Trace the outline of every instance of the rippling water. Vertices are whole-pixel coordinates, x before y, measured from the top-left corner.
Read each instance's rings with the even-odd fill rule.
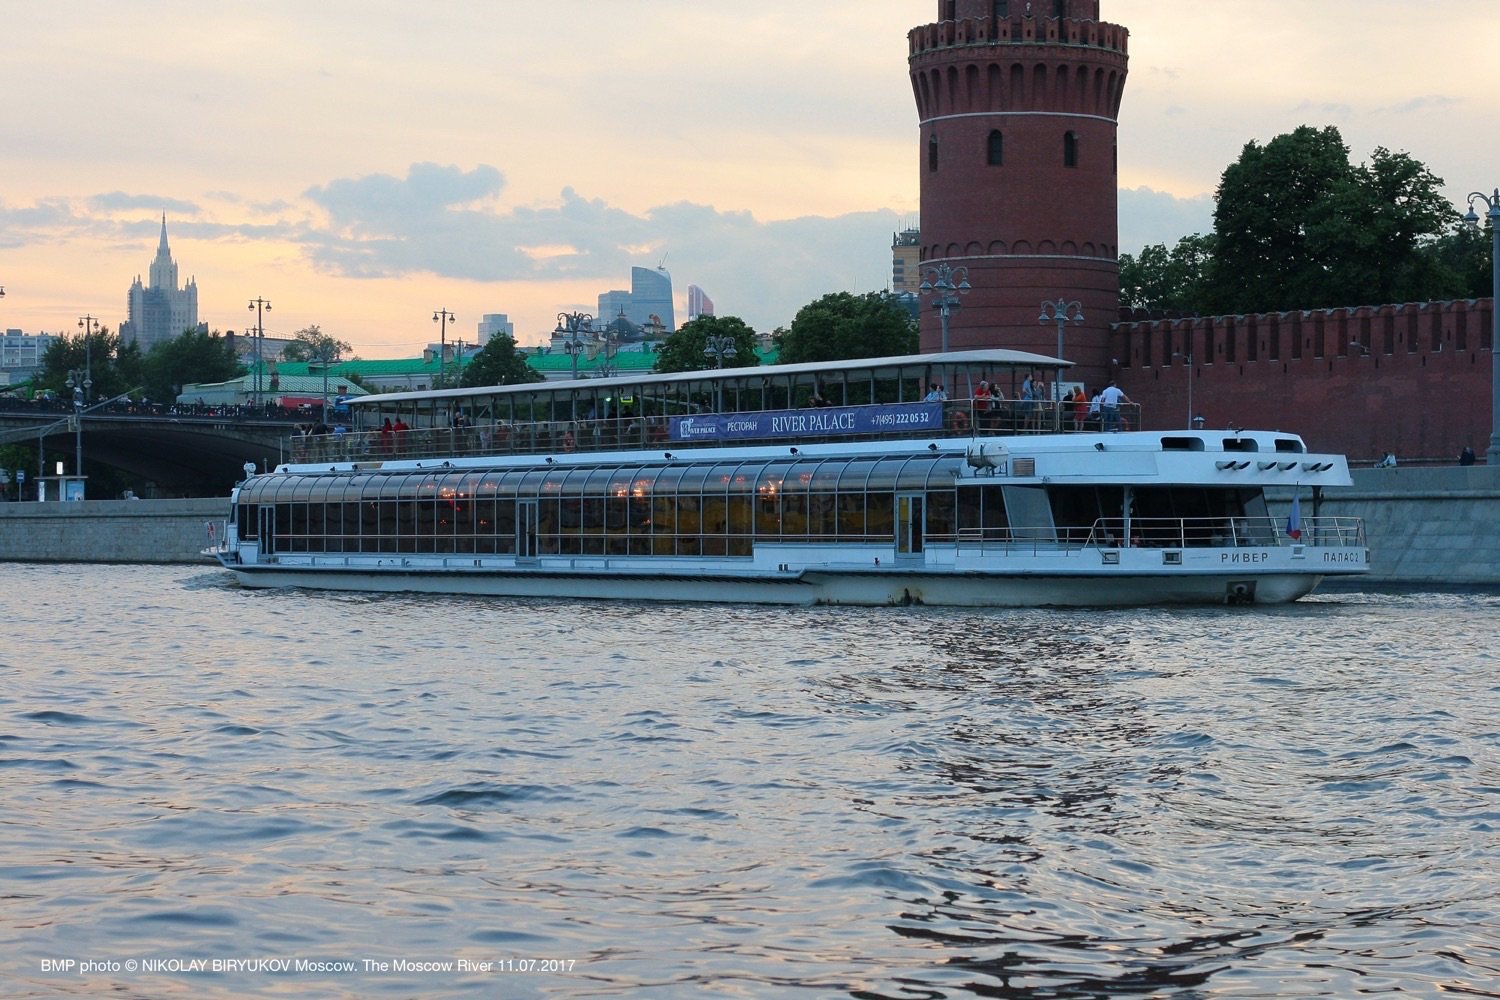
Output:
[[[241,591],[215,570],[180,567],[53,567],[0,565],[8,622],[0,705],[0,993],[8,997],[726,996],[973,997],[1350,997],[1365,993],[1500,996],[1500,678],[1500,595],[1334,594],[1275,609],[982,612],[928,609],[776,609],[334,595]]]

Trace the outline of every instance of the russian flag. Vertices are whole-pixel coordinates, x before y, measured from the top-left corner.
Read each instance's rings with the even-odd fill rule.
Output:
[[[1300,540],[1301,534],[1300,496],[1294,494],[1286,524],[1286,534],[1294,541]]]

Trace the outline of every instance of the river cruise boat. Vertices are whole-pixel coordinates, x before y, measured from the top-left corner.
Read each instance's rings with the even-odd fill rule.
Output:
[[[373,395],[350,400],[350,427],[296,437],[275,470],[249,474],[236,488],[216,557],[244,586],[564,598],[801,604],[993,606],[1099,606],[1286,602],[1305,596],[1325,577],[1365,573],[1369,556],[1360,520],[1318,514],[1323,489],[1351,485],[1344,457],[1311,453],[1295,433],[1248,430],[1143,430],[1138,406],[1102,410],[1058,397],[1069,362],[1008,350],[979,351]],[[1046,399],[1020,398],[1028,376],[1052,386]],[[1272,516],[1267,488],[1292,498],[1288,515]]]

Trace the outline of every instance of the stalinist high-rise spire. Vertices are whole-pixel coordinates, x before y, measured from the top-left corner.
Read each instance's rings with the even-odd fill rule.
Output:
[[[172,259],[168,241],[166,217],[163,212],[158,249],[148,271],[149,285],[144,285],[138,275],[128,293],[128,319],[120,326],[121,342],[135,342],[148,351],[157,344],[175,339],[187,330],[199,330],[196,281],[190,278],[185,288],[178,288],[178,266]]]

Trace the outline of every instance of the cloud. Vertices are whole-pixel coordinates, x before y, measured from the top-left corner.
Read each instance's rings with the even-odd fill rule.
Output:
[[[1121,252],[1135,254],[1148,245],[1163,244],[1171,248],[1184,236],[1212,232],[1215,201],[1211,195],[1205,194],[1184,198],[1145,187],[1119,191],[1119,227]]]
[[[505,207],[494,202],[504,186],[501,171],[484,165],[471,171],[418,163],[403,178],[381,175],[335,180],[309,190],[306,195],[326,212],[330,226],[310,229],[299,236],[305,252],[319,270],[345,278],[385,279],[423,273],[479,282],[512,282],[597,279],[600,291],[626,286],[630,267],[653,264],[665,258],[682,268],[678,291],[691,281],[704,287],[730,310],[754,324],[786,322],[797,308],[833,287],[864,291],[883,287],[890,268],[889,234],[902,224],[896,213],[881,211],[763,222],[749,213],[683,201],[634,213],[565,186],[555,203]]]
[[[196,216],[199,212],[199,206],[192,202],[155,195],[139,195],[116,191],[94,196],[88,199],[88,205],[91,210],[106,213],[149,209],[154,212],[163,212],[175,216]]]

